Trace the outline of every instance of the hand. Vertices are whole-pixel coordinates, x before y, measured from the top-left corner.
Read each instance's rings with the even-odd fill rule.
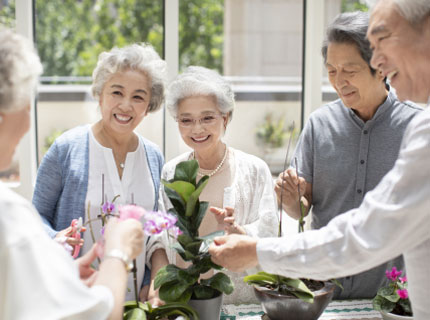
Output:
[[[282,193],[283,209],[289,213],[297,211],[299,214],[298,199],[299,201],[298,184],[300,187],[300,197],[305,195],[307,183],[303,177],[297,177],[296,171],[294,168],[290,168],[280,173],[276,181],[275,186],[275,190],[279,204],[281,195],[281,189]]]
[[[114,249],[118,249],[124,252],[131,259],[135,259],[140,253],[142,251],[144,239],[144,234],[142,224],[138,221],[134,219],[129,219],[120,221],[116,218],[110,218],[105,228],[104,234],[105,244],[105,252],[108,252]]]
[[[58,232],[55,237],[56,239],[60,239],[63,237],[66,239],[65,242],[72,246],[78,245],[82,246],[84,242],[84,240],[71,237],[73,230],[71,226],[68,227]],[[82,227],[81,232],[83,232],[87,229],[84,227]]]
[[[91,267],[91,264],[95,259],[97,257],[96,252],[96,248],[97,244],[94,244],[92,247],[86,254],[79,258],[75,260],[78,266],[81,281],[90,288],[93,285],[98,273],[98,271],[97,271]]]
[[[234,209],[231,207],[227,207],[223,209],[216,207],[210,207],[210,211],[214,214],[216,219],[218,223],[224,230],[226,234],[246,234],[246,232],[244,228],[240,226],[235,222],[234,213]]]
[[[240,272],[258,265],[258,259],[256,249],[257,239],[246,236],[233,234],[231,235],[215,238],[213,243],[209,248],[209,253],[212,255],[211,260],[215,263],[224,267],[231,271]]]

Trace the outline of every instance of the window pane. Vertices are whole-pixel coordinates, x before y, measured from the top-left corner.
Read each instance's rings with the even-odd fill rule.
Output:
[[[15,0],[4,1],[6,0],[0,0],[0,24],[1,28],[6,28],[15,29]],[[0,172],[0,180],[6,182],[19,182],[19,161],[17,156],[15,155],[13,159],[10,167],[6,170]]]
[[[163,57],[163,1],[145,0],[129,0],[125,1],[117,0],[83,0],[79,1],[69,0],[36,0],[36,41],[38,49],[44,68],[42,84],[39,88],[39,98],[37,108],[39,162],[44,153],[57,135],[64,131],[79,125],[98,122],[100,115],[98,108],[98,102],[94,101],[90,93],[91,76],[97,62],[98,56],[101,52],[109,50],[114,46],[121,47],[137,42],[148,42],[153,45],[158,53]],[[163,135],[162,128],[162,112],[157,112],[146,117],[139,126],[137,131],[161,147]]]
[[[303,7],[302,0],[287,1],[283,0],[260,1],[256,0],[239,1],[235,0],[180,0],[179,36],[180,50],[179,54],[181,70],[190,65],[199,65],[218,70],[231,81],[236,97],[236,105],[232,120],[226,132],[225,140],[230,146],[262,158],[268,162],[274,175],[282,170],[287,143],[292,123],[296,124],[296,133],[300,130],[301,106],[302,35],[303,27],[302,17]],[[181,153],[189,149],[182,143]]]

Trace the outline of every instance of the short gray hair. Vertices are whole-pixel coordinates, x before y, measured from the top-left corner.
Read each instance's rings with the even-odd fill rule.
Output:
[[[150,44],[143,43],[141,44],[134,44],[121,48],[114,47],[111,51],[100,53],[97,65],[93,72],[92,93],[95,99],[99,99],[105,84],[113,74],[130,69],[142,72],[148,76],[151,83],[151,98],[147,112],[153,112],[158,110],[161,106],[164,99],[165,86],[167,74],[166,62],[160,58],[158,54]]]
[[[170,84],[167,96],[166,106],[173,117],[177,116],[178,106],[181,100],[193,96],[211,96],[216,99],[218,108],[222,114],[229,114],[229,121],[231,121],[235,104],[234,93],[231,86],[228,81],[223,78],[217,71],[198,66],[189,66],[184,72],[177,76],[175,80]]]
[[[362,58],[369,66],[372,74],[375,74],[376,70],[371,67],[370,62],[372,56],[372,52],[370,48],[370,44],[366,36],[369,23],[369,16],[366,12],[357,11],[355,12],[347,12],[339,14],[327,28],[321,51],[326,64],[327,60],[327,55],[328,45],[331,43],[347,43],[356,45],[356,46],[359,51]]]
[[[422,23],[424,19],[430,15],[430,0],[393,0],[393,2],[396,6],[400,15],[406,20],[407,20],[410,25],[414,26],[418,26]],[[368,5],[372,8],[380,1],[378,0],[368,0]]]
[[[27,106],[35,89],[38,77],[42,72],[43,69],[39,58],[32,43],[27,38],[6,29],[0,30],[0,112],[11,112],[19,110]]]

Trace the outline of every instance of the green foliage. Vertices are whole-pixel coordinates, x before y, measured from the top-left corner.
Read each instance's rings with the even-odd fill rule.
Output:
[[[256,129],[256,135],[257,143],[265,148],[269,148],[273,149],[282,147],[285,143],[287,137],[291,134],[295,135],[295,130],[291,127],[286,127],[284,117],[276,117],[276,120],[272,113],[267,113],[264,120]]]
[[[286,293],[291,294],[304,301],[309,303],[313,303],[314,299],[314,294],[311,292],[303,281],[299,279],[294,279],[277,275],[270,274],[265,272],[259,272],[255,274],[247,276],[243,279],[247,284],[260,286],[264,287],[268,287],[281,293]]]
[[[174,178],[168,181],[162,180],[166,194],[174,207],[168,211],[178,217],[177,225],[184,234],[178,236],[177,241],[173,246],[183,260],[191,262],[190,267],[183,269],[171,264],[160,269],[156,276],[154,285],[159,291],[160,298],[165,301],[172,302],[187,302],[192,297],[198,299],[208,299],[216,296],[221,292],[229,295],[233,290],[233,283],[224,273],[218,272],[209,279],[199,280],[201,275],[212,269],[221,269],[221,267],[213,263],[208,252],[209,246],[212,242],[214,237],[219,236],[223,232],[216,232],[200,238],[198,230],[208,207],[208,202],[199,202],[199,196],[208,182],[209,177],[205,176],[196,183],[197,173],[199,168],[196,160],[188,160],[180,163],[176,166]]]
[[[157,320],[166,319],[166,317],[170,317],[175,316],[174,319],[178,316],[182,316],[186,319],[199,319],[196,313],[191,307],[186,304],[177,302],[175,303],[166,303],[165,305],[154,308],[147,302],[145,303],[139,302],[139,305],[137,307],[135,301],[129,301],[124,304],[123,320]]]
[[[95,66],[100,53],[109,50],[115,46],[120,47],[137,42],[147,42],[153,45],[158,53],[163,57],[163,0],[153,0],[36,0],[36,42],[39,54],[43,63],[45,76],[90,76]],[[179,62],[181,70],[190,65],[202,65],[212,69],[216,69],[222,73],[223,53],[223,30],[224,0],[181,0],[179,18]],[[0,23],[8,27],[13,27],[15,23],[15,12],[14,0],[0,11]]]
[[[379,289],[376,296],[372,301],[374,310],[383,311],[387,313],[393,313],[401,315],[412,316],[412,311],[410,301],[409,299],[401,299],[398,293],[398,290],[407,290],[407,282],[403,282],[397,279],[395,281],[391,281],[388,286],[383,287]]]
[[[66,131],[67,130],[61,130],[55,129],[46,137],[45,137],[43,149],[43,153],[45,154],[54,142],[62,133]]]
[[[342,0],[341,9],[342,12],[361,11],[367,12],[368,10],[369,9],[364,0]]]

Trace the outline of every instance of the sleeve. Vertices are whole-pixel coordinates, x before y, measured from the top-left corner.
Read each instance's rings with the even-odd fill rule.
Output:
[[[41,216],[46,230],[52,239],[58,233],[53,227],[55,219],[57,203],[63,190],[63,182],[62,171],[60,163],[58,145],[56,140],[44,157],[38,170],[35,188],[32,202]]]
[[[418,122],[413,130],[408,130],[405,136],[399,158],[396,162],[394,168],[386,175],[375,189],[367,193],[361,206],[335,218],[325,227],[319,230],[313,230],[287,238],[265,239],[260,240],[257,245],[257,254],[261,267],[267,271],[291,277],[310,277],[321,280],[349,275],[367,270],[393,258],[429,240],[430,220],[430,183],[430,168],[428,162],[430,158],[430,128],[427,123],[429,119],[424,117],[425,121]]]
[[[291,166],[295,168],[295,163],[294,158],[296,158],[299,165],[299,175],[303,177],[308,183],[312,183],[313,179],[313,169],[314,165],[313,161],[314,157],[313,146],[313,126],[312,115],[301,133],[293,155],[291,158]]]
[[[19,224],[9,238],[9,244],[6,248],[6,252],[0,252],[0,256],[2,263],[2,273],[8,277],[3,286],[7,294],[5,298],[6,314],[8,319],[67,319],[72,320],[95,319],[106,319],[109,315],[113,308],[114,302],[113,294],[109,288],[100,285],[88,288],[81,282],[77,266],[63,248],[49,238],[44,231],[40,221],[37,217],[37,213],[25,207],[14,205],[11,209],[15,215],[24,215],[14,221]],[[21,307],[24,302],[25,308]]]
[[[254,237],[272,237],[277,235],[278,222],[277,211],[276,195],[274,191],[274,185],[272,176],[267,164],[262,161],[258,166],[257,178],[254,184],[254,199],[250,199],[253,203],[251,211],[258,212],[258,219],[251,223],[243,226],[248,235]]]

